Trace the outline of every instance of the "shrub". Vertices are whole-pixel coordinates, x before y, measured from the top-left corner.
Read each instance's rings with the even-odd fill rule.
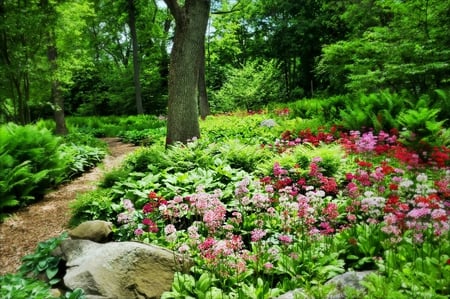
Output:
[[[46,129],[39,129],[31,125],[25,126],[20,126],[12,124],[0,127],[0,142],[3,146],[0,149],[0,154],[5,160],[2,162],[10,171],[2,169],[1,174],[0,181],[11,180],[11,175],[15,175],[19,181],[14,183],[14,188],[8,187],[17,200],[24,202],[41,197],[47,190],[55,186],[64,179],[64,173],[66,164],[61,155],[60,148],[60,138],[54,136]],[[26,181],[26,188],[23,188]]]
[[[109,190],[105,189],[98,189],[93,191],[78,195],[75,201],[73,201],[70,205],[71,212],[72,216],[69,223],[70,226],[75,226],[79,224],[84,221],[95,219],[100,219],[108,221],[112,219],[113,208],[114,204],[112,201],[112,197]]]
[[[282,92],[282,87],[279,79],[280,73],[274,61],[256,61],[250,62],[240,68],[231,69],[228,73],[226,82],[214,97],[212,103],[212,110],[219,112],[235,111],[237,109],[257,109],[272,101],[278,101]]]

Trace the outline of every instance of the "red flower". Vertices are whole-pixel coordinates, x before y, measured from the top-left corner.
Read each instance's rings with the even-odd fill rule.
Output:
[[[156,192],[152,191],[151,191],[148,196],[150,199],[154,199],[158,198],[158,196]]]
[[[143,208],[143,212],[146,214],[153,212],[154,208],[154,205],[150,203],[146,203],[148,204],[145,204]]]
[[[450,265],[450,259],[448,259],[446,263],[448,265]]]
[[[392,183],[390,184],[389,185],[389,189],[392,191],[398,190],[398,185],[393,183]]]

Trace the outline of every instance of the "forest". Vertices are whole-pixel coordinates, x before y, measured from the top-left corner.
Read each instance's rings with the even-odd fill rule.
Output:
[[[176,272],[160,298],[234,299],[239,298],[265,299],[276,298],[359,298],[383,299],[422,298],[444,299],[450,296],[450,61],[450,2],[433,0],[151,0],[0,0],[0,298],[84,299],[99,293],[88,288],[64,286],[65,261],[52,253],[68,237],[65,232],[37,244],[35,251],[22,257],[14,273],[10,271],[7,254],[21,252],[14,242],[45,228],[46,212],[27,223],[21,213],[49,200],[47,196],[98,168],[110,153],[106,139],[134,147],[120,166],[105,173],[92,190],[67,196],[68,217],[61,224],[66,230],[93,219],[111,223],[114,243],[132,241],[160,246],[193,262],[188,270]],[[349,273],[367,273],[356,287],[330,284],[333,279]]]
[[[340,95],[356,96],[388,90],[414,101],[425,95],[435,96],[434,90],[448,88],[450,68],[449,8],[447,1],[419,0],[405,1],[349,0],[309,1],[253,0],[227,1],[212,1],[205,39],[205,87],[211,112],[216,113],[240,109],[255,110],[269,103],[286,102],[315,97],[324,98]],[[163,1],[43,1],[0,1],[0,48],[0,122],[30,123],[40,118],[53,117],[54,112],[63,109],[66,116],[91,116],[149,114],[167,114],[168,70],[175,23]]]

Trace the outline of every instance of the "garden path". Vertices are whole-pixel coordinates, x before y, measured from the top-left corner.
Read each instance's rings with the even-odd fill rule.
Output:
[[[14,273],[21,264],[21,258],[25,255],[32,253],[39,242],[58,236],[67,229],[67,225],[70,217],[69,203],[75,199],[77,194],[86,192],[95,189],[97,183],[102,177],[104,173],[120,165],[126,156],[138,148],[132,145],[121,143],[118,138],[103,138],[108,143],[109,153],[104,159],[102,164],[65,185],[47,194],[44,199],[18,211],[5,220],[0,226],[0,275],[8,273]]]

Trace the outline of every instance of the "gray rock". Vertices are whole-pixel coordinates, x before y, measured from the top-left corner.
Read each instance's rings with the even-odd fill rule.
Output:
[[[79,225],[74,229],[69,231],[69,236],[73,239],[84,239],[102,243],[110,240],[112,233],[112,223],[104,221],[98,220],[88,221],[84,222]]]
[[[66,262],[67,269],[64,278],[64,284],[70,289],[82,288],[90,299],[96,298],[109,299],[148,299],[159,298],[163,292],[170,290],[175,271],[184,270],[183,266],[189,267],[189,265],[180,263],[181,257],[174,252],[157,246],[133,242],[114,242],[102,244],[86,240],[76,240],[68,239],[63,241],[57,251]]]
[[[327,299],[345,299],[345,295],[344,290],[347,286],[357,290],[361,291],[365,289],[361,284],[361,283],[367,275],[375,272],[373,271],[362,271],[358,272],[353,271],[347,272],[340,275],[334,277],[325,283],[326,286],[332,284],[337,288],[332,293],[327,296]]]
[[[268,120],[263,120],[260,125],[260,126],[265,127],[274,127],[278,124],[274,121],[276,120],[270,119],[266,119]]]
[[[358,290],[364,290],[364,287],[359,283],[367,276],[375,271],[365,271],[357,272],[351,271],[353,272],[347,272],[343,274],[334,277],[325,283],[325,286],[330,285],[335,285],[335,290],[328,294],[326,298],[329,299],[345,299],[345,295],[344,290],[347,286]],[[312,298],[302,289],[295,289],[297,290],[290,291],[276,298],[277,299],[283,299]]]

